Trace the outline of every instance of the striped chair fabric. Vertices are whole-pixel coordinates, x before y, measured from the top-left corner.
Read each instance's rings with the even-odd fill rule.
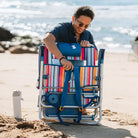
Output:
[[[64,81],[64,77],[66,72],[65,71],[63,68],[63,66],[53,64],[52,62],[53,60],[51,59],[56,59],[56,58],[51,52],[50,53],[46,47],[45,46],[44,63],[44,70],[43,75],[49,76],[45,79],[43,79],[43,86],[47,88],[44,89],[44,93],[49,92],[47,91],[54,92],[61,92],[63,91]],[[86,66],[84,66],[80,67],[80,83],[81,87],[86,86],[92,85],[96,85],[96,80],[95,80],[97,68],[95,65],[95,49],[93,48],[82,48],[81,51],[81,56],[79,57],[69,57],[71,56],[66,57],[67,59],[74,60],[86,60]],[[74,75],[72,72],[71,77],[71,79],[69,83],[69,87],[68,92],[75,92],[75,86]],[[83,104],[87,104],[88,103],[90,99],[83,99]]]
[[[87,61],[86,64],[88,66],[95,66],[95,48],[89,47],[90,48],[86,47],[88,48],[81,48],[81,56],[79,57],[74,57],[70,56],[66,57],[67,59],[76,60],[86,60]],[[46,47],[45,46],[45,50],[44,63],[47,64],[53,64],[52,61],[52,59],[56,59],[56,58],[51,52],[50,53]]]
[[[48,76],[47,79],[43,79],[43,86],[46,87],[45,92],[51,91],[56,92],[62,92],[64,83],[64,77],[66,72],[65,71],[62,66],[58,65],[54,65],[52,62],[52,59],[56,59],[56,57],[48,51],[48,50],[45,46],[44,64],[44,70],[43,74]],[[80,67],[80,83],[81,87],[88,85],[96,85],[96,80],[94,79],[96,76],[96,69],[97,71],[95,64],[95,49],[93,48],[82,48],[81,56],[79,57],[66,57],[67,59],[78,60],[86,60],[86,66],[84,66]],[[72,73],[70,82],[69,83],[69,88],[68,92],[75,92],[75,85],[74,78],[74,74]]]
[[[45,75],[49,76],[45,79],[43,79],[43,86],[45,87],[49,87],[45,89],[45,92],[51,91],[56,92],[62,92],[62,88],[60,87],[63,87],[64,83],[64,77],[66,72],[64,70],[62,66],[56,65],[51,65],[45,64],[44,67],[44,75]],[[94,79],[96,76],[96,68],[98,67],[85,66],[87,67],[80,67],[80,83],[81,87],[89,85],[96,85],[96,80]],[[75,92],[75,88],[74,75],[72,72],[71,77],[71,79],[69,83],[69,92]]]

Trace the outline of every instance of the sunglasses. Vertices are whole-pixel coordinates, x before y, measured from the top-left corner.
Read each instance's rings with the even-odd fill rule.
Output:
[[[77,20],[75,20],[79,23],[79,27],[83,27],[84,26],[86,30],[88,27],[90,27],[90,24],[86,25],[84,25],[81,21]]]

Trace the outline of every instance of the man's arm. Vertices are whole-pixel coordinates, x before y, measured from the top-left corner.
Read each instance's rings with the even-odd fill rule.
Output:
[[[59,59],[64,56],[62,54],[61,52],[60,52],[55,42],[55,38],[53,34],[49,33],[48,32],[43,40],[45,44],[49,51]]]
[[[63,56],[61,52],[59,50],[55,42],[56,39],[54,35],[50,33],[47,33],[44,39],[43,40],[45,44],[49,51],[59,59],[62,59],[60,61],[66,71],[67,70],[72,69],[72,71],[74,67],[71,62],[61,57],[63,57]]]

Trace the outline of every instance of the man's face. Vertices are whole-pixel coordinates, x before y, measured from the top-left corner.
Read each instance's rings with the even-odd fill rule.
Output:
[[[84,15],[80,16],[79,18],[75,19],[75,17],[72,18],[72,23],[76,33],[79,34],[80,34],[85,30],[87,29],[91,22],[91,18],[86,16],[82,16]]]

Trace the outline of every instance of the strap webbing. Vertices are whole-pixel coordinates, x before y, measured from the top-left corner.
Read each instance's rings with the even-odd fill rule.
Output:
[[[66,71],[64,85],[61,99],[60,107],[58,109],[57,116],[60,122],[64,125],[69,125],[65,123],[62,119],[60,115],[60,114],[63,110],[64,109],[64,105],[67,95],[68,90],[68,86],[71,76],[71,70],[67,71]]]
[[[66,98],[68,90],[68,86],[71,76],[71,70],[67,71],[66,70],[65,79],[63,90],[61,101],[61,106],[65,106],[64,105]]]
[[[76,122],[80,122],[82,114],[82,110],[81,95],[80,80],[80,68],[76,66],[75,68],[74,66],[74,70],[75,84],[76,96],[76,100],[79,107],[78,117],[78,121]],[[71,70],[70,70],[66,72],[64,86],[61,100],[61,104],[59,109],[57,115],[59,119],[62,124],[66,125],[68,124],[64,123],[60,116],[60,112],[62,112],[64,108],[64,104],[66,99],[68,88],[68,84],[71,77]]]
[[[82,114],[82,108],[81,97],[81,93],[80,80],[80,67],[76,67],[78,66],[74,67],[74,72],[75,80],[75,84],[76,96],[76,100],[79,107],[78,120],[78,124],[80,122]]]

